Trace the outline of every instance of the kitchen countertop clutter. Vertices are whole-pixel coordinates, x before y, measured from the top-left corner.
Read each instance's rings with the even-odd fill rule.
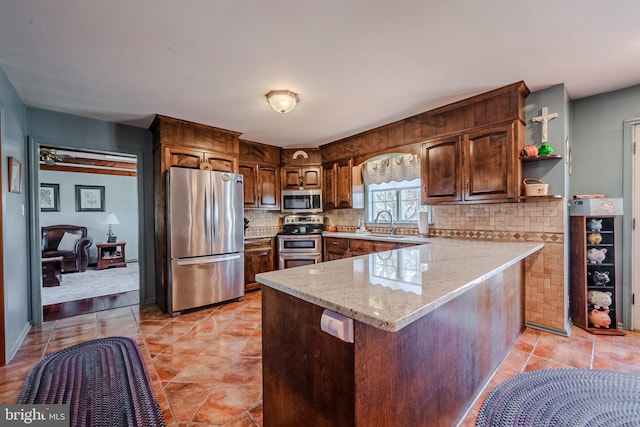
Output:
[[[385,331],[397,331],[500,272],[542,249],[544,244],[523,242],[493,242],[439,238],[427,238],[391,236],[408,243],[411,239],[421,239],[422,245],[295,268],[258,274],[256,281],[300,299]],[[357,238],[366,238],[366,233],[325,233],[326,236]],[[375,239],[380,236],[368,236]]]

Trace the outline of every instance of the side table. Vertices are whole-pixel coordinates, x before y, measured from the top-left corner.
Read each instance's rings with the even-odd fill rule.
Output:
[[[99,243],[96,245],[98,258],[96,269],[99,270],[111,267],[126,267],[125,254],[125,242],[119,241],[121,242],[107,243]]]
[[[43,286],[48,287],[59,286],[61,279],[61,264],[63,260],[63,256],[54,257],[42,258],[42,280]]]

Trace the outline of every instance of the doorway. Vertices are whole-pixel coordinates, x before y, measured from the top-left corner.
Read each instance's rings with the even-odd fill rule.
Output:
[[[71,225],[84,227],[86,235],[93,241],[86,251],[86,257],[81,266],[75,266],[62,271],[44,286],[40,287],[40,298],[45,321],[129,305],[137,305],[140,300],[140,275],[138,259],[139,232],[137,158],[131,155],[41,145],[39,149],[38,190],[40,204],[37,208],[40,226],[56,229],[56,225]],[[46,252],[42,252],[43,259],[52,260],[50,252],[57,249],[47,242]],[[110,263],[108,257],[119,255],[122,262]],[[120,246],[111,245],[108,240],[115,240]],[[109,251],[113,246],[117,251]]]

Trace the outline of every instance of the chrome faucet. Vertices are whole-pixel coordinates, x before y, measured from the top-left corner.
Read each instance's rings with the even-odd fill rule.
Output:
[[[374,221],[377,225],[380,214],[384,213],[388,214],[390,223],[390,234],[393,235],[395,231],[396,226],[393,220],[393,216],[391,211],[389,210],[380,210],[376,216]]]

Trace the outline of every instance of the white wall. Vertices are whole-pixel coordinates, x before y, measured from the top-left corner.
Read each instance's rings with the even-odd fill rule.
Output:
[[[56,212],[40,212],[40,225],[44,226],[60,224],[66,224],[86,226],[88,230],[88,235],[93,238],[94,243],[90,248],[90,263],[95,263],[97,259],[96,243],[106,242],[107,237],[108,225],[101,224],[107,212],[114,212],[121,224],[112,226],[114,233],[119,241],[126,242],[125,252],[127,261],[138,260],[138,208],[137,177],[41,170],[39,175],[40,183],[59,184],[59,202],[60,210]],[[105,186],[105,212],[76,212],[75,185]]]

